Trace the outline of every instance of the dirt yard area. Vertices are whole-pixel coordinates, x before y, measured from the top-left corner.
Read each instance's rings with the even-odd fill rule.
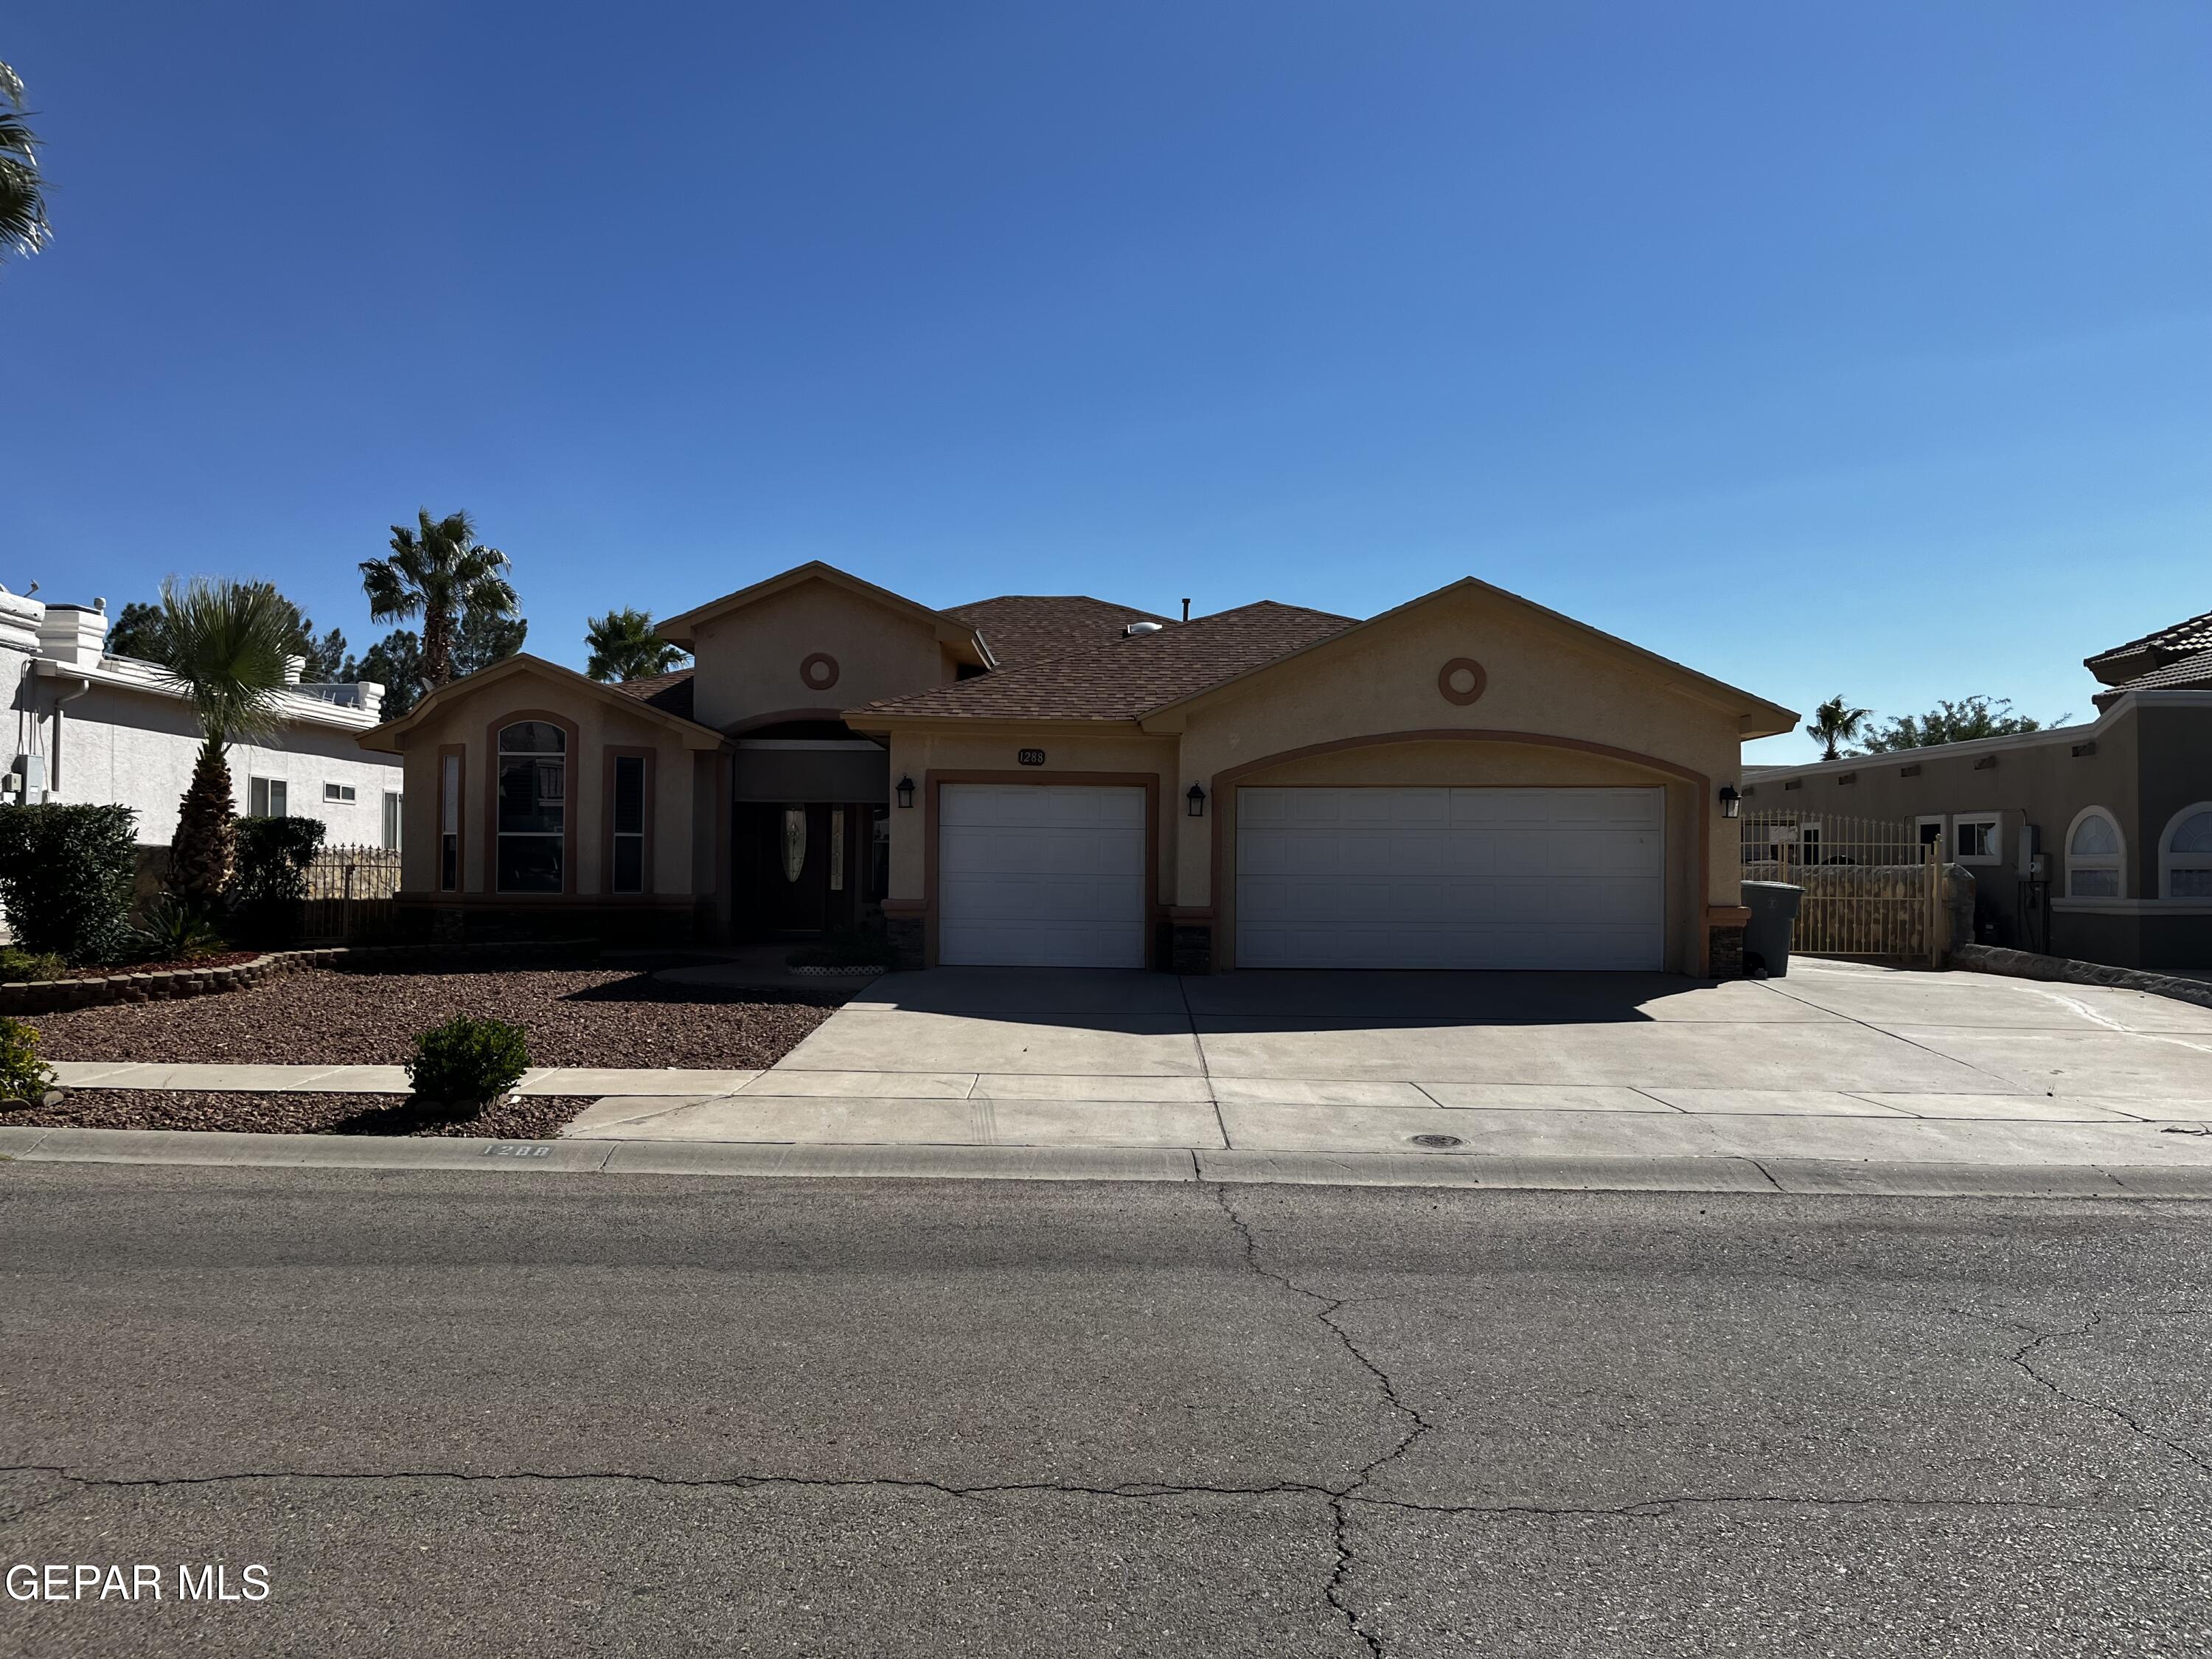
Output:
[[[668,984],[635,967],[531,965],[432,971],[313,970],[244,990],[183,1000],[118,1005],[35,1016],[41,1060],[217,1063],[398,1064],[409,1057],[414,1036],[459,1013],[501,1018],[526,1027],[533,1065],[639,1067],[765,1067],[782,1058],[846,999],[843,989],[721,988]]]

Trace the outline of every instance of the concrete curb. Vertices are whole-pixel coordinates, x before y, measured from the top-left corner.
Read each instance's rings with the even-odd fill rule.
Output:
[[[1954,945],[1949,954],[1950,965],[1978,972],[2051,982],[2135,990],[2212,1008],[2212,984],[2142,970],[2037,954],[2008,948],[1973,945]]]
[[[115,1163],[251,1168],[332,1168],[785,1178],[1167,1182],[1811,1196],[2162,1199],[2212,1200],[2212,1167],[1873,1163],[1709,1157],[1597,1158],[1200,1150],[618,1141],[517,1141],[0,1127],[0,1158],[27,1163]]]

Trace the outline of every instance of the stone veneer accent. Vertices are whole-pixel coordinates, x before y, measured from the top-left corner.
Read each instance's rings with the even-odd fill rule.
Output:
[[[925,966],[925,925],[923,917],[916,915],[886,915],[884,921],[886,937],[895,954],[896,967],[906,970],[919,970]]]
[[[1718,981],[1742,977],[1744,973],[1744,942],[1746,929],[1740,926],[1715,925],[1709,928],[1709,976]]]
[[[1212,973],[1212,924],[1179,922],[1171,925],[1169,970],[1178,975],[1205,975]]]

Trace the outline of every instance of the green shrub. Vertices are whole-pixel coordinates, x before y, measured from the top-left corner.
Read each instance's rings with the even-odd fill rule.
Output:
[[[457,1016],[416,1038],[416,1053],[405,1063],[408,1078],[418,1099],[441,1103],[462,1115],[471,1115],[512,1089],[530,1066],[524,1028],[495,1019]]]
[[[16,940],[27,952],[56,954],[72,964],[100,963],[116,960],[129,945],[128,917],[135,884],[136,851],[133,810],[121,806],[46,803],[0,807],[0,897]]]
[[[800,946],[787,955],[787,964],[793,967],[876,967],[888,969],[896,966],[896,951],[885,933],[861,928],[832,930],[820,944]]]
[[[304,902],[308,894],[308,871],[326,836],[326,826],[318,819],[291,817],[258,817],[237,820],[237,860],[230,894],[234,905],[233,930],[240,938],[262,945],[281,945],[296,941],[304,930]]]
[[[206,907],[174,894],[162,894],[148,905],[143,921],[132,936],[139,959],[151,962],[187,962],[220,951],[226,943]]]
[[[27,951],[13,946],[0,947],[0,981],[13,982],[52,980],[63,977],[69,972],[69,964],[58,954]]]
[[[11,1018],[0,1017],[0,1102],[36,1103],[54,1084],[55,1073],[37,1060],[38,1031],[31,1025]]]

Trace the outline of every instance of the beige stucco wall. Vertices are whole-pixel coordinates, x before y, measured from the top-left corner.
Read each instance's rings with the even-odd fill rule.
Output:
[[[702,723],[725,730],[775,714],[814,709],[836,719],[836,711],[950,682],[956,666],[927,622],[823,580],[811,580],[772,594],[698,627],[695,635],[694,716]],[[833,687],[811,687],[801,678],[801,664],[817,652],[835,658],[840,672]]]
[[[1175,815],[1182,810],[1176,779],[1176,739],[1144,735],[1129,724],[1116,723],[1091,729],[1066,725],[982,727],[963,721],[942,726],[904,728],[892,735],[890,753],[890,778],[911,777],[917,785],[916,805],[909,810],[892,807],[890,901],[912,902],[928,899],[925,872],[926,787],[931,774],[1007,772],[1022,781],[1046,784],[1091,774],[1150,774],[1158,778],[1160,903],[1174,902]],[[1024,748],[1043,749],[1047,763],[1040,768],[1020,766],[1018,754]]]
[[[1160,902],[1184,911],[1213,911],[1215,963],[1233,966],[1236,789],[1243,784],[1468,787],[1662,787],[1666,792],[1668,966],[1692,971],[1702,963],[1708,904],[1735,904],[1739,872],[1736,834],[1711,803],[1718,787],[1738,778],[1741,712],[1649,663],[1491,594],[1455,593],[1252,677],[1226,694],[1153,719],[1148,733],[1121,725],[1098,731],[1046,724],[902,728],[892,735],[890,773],[924,783],[931,771],[997,770],[1048,783],[1056,773],[1150,772],[1158,776],[1162,841]],[[924,799],[911,810],[892,811],[891,899],[926,902]],[[1474,704],[1454,703],[1437,687],[1443,665],[1461,657],[1482,664],[1487,685]],[[1431,731],[1511,732],[1564,740],[1562,746],[1465,738],[1371,742],[1395,734]],[[1182,797],[1194,781],[1209,792],[1206,816],[1189,818]],[[1324,744],[1347,746],[1243,771],[1256,763]],[[1046,750],[1047,767],[1018,768],[1016,752],[1025,746]],[[1658,767],[1571,745],[1592,744],[1665,763]],[[1216,837],[1220,837],[1223,894],[1212,887]]]
[[[405,775],[403,892],[429,895],[437,888],[439,752],[444,744],[465,746],[461,891],[485,895],[491,885],[485,857],[486,790],[494,759],[488,727],[532,710],[550,711],[576,723],[575,799],[569,805],[575,821],[575,895],[595,896],[604,891],[607,776],[604,750],[609,746],[652,749],[654,756],[649,823],[652,845],[650,882],[653,897],[684,896],[694,894],[694,760],[680,733],[649,716],[633,714],[561,679],[526,670],[498,678],[474,696],[459,689],[421,723],[399,735]]]

